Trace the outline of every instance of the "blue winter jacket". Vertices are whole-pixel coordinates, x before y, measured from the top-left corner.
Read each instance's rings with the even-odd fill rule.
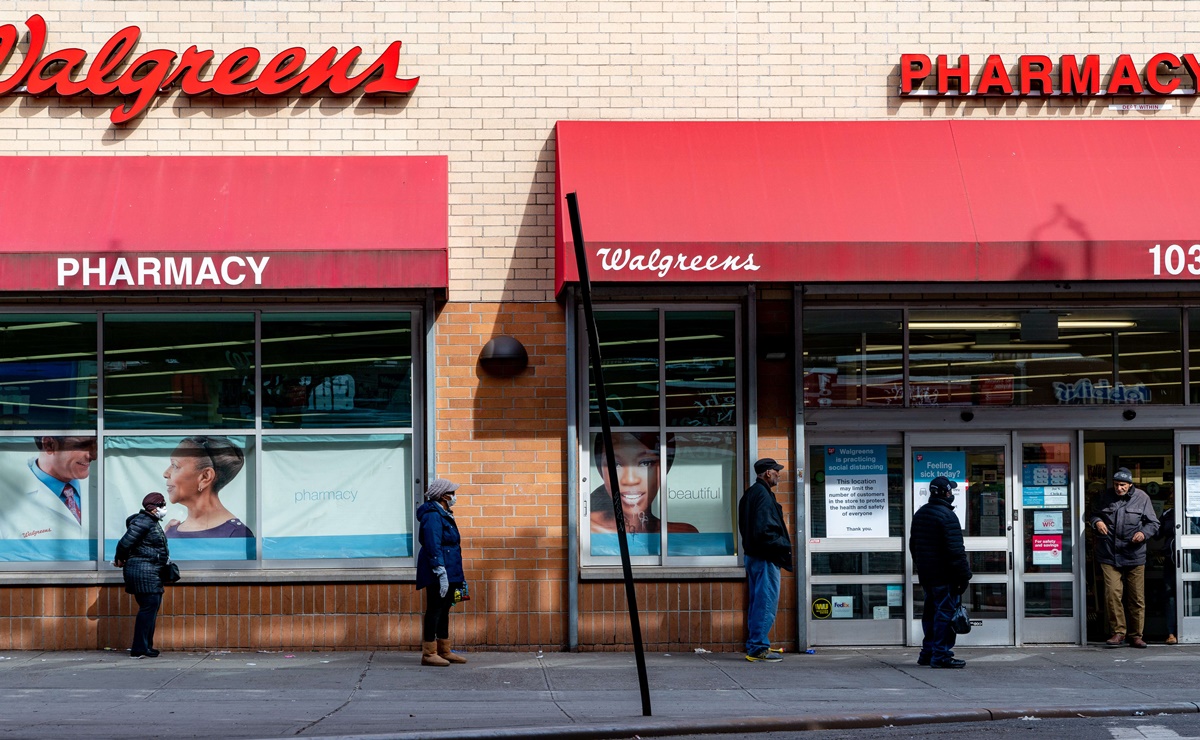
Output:
[[[460,583],[465,581],[460,543],[461,539],[454,517],[438,503],[430,501],[423,504],[416,512],[419,523],[419,539],[421,546],[417,561],[416,589],[422,589],[429,585],[438,583],[438,578],[433,572],[436,567],[445,567],[449,583]]]

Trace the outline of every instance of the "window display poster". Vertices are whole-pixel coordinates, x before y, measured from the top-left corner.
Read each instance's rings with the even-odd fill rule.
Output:
[[[366,558],[410,557],[413,553],[411,436],[403,435],[296,435],[264,437],[262,460],[263,558],[268,559]]]
[[[914,512],[926,503],[929,497],[928,486],[929,482],[938,477],[943,476],[957,483],[953,507],[963,529],[966,530],[966,503],[968,499],[966,472],[966,451],[913,451],[913,462]]]
[[[1039,464],[1024,464],[1022,470],[1022,500],[1024,508],[1068,507],[1068,494],[1069,466],[1064,463]]]
[[[1063,512],[1058,510],[1038,510],[1033,512],[1033,529],[1035,534],[1063,534]]]
[[[1037,565],[1062,565],[1062,535],[1033,535],[1032,540],[1032,564]]]
[[[91,474],[96,456],[96,437],[48,436],[6,437],[0,445],[0,516],[0,561],[83,561],[96,559],[95,488]]]
[[[887,446],[831,446],[825,449],[825,493],[827,537],[888,537],[887,464]]]
[[[682,432],[665,434],[665,450],[659,450],[660,433],[615,431],[612,435],[623,516],[630,556],[659,556],[664,518],[666,519],[668,556],[723,556],[736,554],[733,533],[736,498],[736,434],[732,432]],[[591,457],[587,506],[591,556],[616,556],[619,552],[612,500],[607,488],[607,463],[599,432],[591,434]],[[665,471],[665,496],[660,495],[660,482]],[[661,470],[665,454],[666,470]]]
[[[1056,507],[1054,506],[1064,507],[1068,506],[1068,486],[1022,486],[1022,493],[1023,508]]]
[[[1069,470],[1069,465],[1065,463],[1035,463],[1023,465],[1022,478],[1023,486],[1068,486]]]
[[[887,602],[887,607],[897,607],[903,605],[903,597],[902,586],[889,584],[886,586]]]
[[[1200,517],[1200,466],[1186,466],[1185,470],[1186,514],[1189,517]]]
[[[167,513],[161,524],[166,534],[171,560],[246,560],[255,558],[253,483],[253,451],[248,436],[195,435],[191,436],[130,436],[111,436],[105,439],[104,479],[105,483],[105,558],[110,561],[115,557],[117,543],[127,530],[126,519],[140,510],[143,497],[150,492],[161,492],[167,500]]]

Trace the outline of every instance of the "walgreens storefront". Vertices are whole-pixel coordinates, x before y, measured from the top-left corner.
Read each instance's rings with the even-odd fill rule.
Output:
[[[954,478],[962,491],[957,507],[975,575],[966,599],[978,626],[964,642],[983,645],[1085,642],[1106,637],[1102,588],[1083,514],[1117,467],[1129,467],[1162,516],[1177,511],[1178,535],[1151,543],[1148,637],[1200,640],[1200,586],[1191,564],[1200,515],[1187,501],[1200,490],[1189,477],[1199,423],[1200,385],[1190,362],[1199,297],[1188,280],[1200,272],[1197,226],[1184,209],[1163,209],[1155,183],[1171,182],[1190,194],[1188,173],[1200,158],[1191,121],[959,121],[672,123],[560,122],[558,191],[578,194],[591,276],[607,303],[598,311],[614,425],[654,463],[653,527],[634,561],[647,572],[706,567],[715,578],[737,557],[736,500],[750,479],[745,461],[768,455],[787,460],[796,498],[784,494],[798,542],[793,611],[800,644],[919,644],[922,594],[907,554],[908,523],[937,474]],[[585,345],[579,345],[577,507],[584,581],[615,563],[596,498],[598,410],[587,384]],[[560,279],[569,298],[575,278],[571,235],[560,218]],[[790,439],[779,449],[780,425]]]

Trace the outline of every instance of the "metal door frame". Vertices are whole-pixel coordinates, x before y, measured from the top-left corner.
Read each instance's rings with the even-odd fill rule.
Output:
[[[1184,586],[1190,582],[1200,589],[1200,572],[1193,573],[1191,578],[1185,577],[1183,553],[1190,550],[1200,551],[1200,534],[1187,534],[1183,525],[1188,519],[1186,488],[1187,481],[1186,468],[1186,457],[1182,448],[1186,445],[1200,445],[1200,431],[1182,431],[1176,430],[1174,444],[1175,465],[1174,478],[1174,501],[1176,525],[1176,543],[1174,555],[1176,566],[1176,581],[1175,586],[1178,633],[1177,638],[1180,643],[1200,643],[1200,616],[1186,616]]]
[[[1009,506],[1013,501],[1013,433],[963,432],[951,434],[934,432],[930,433],[918,432],[905,434],[905,481],[906,489],[904,509],[906,525],[911,523],[913,514],[913,449],[928,449],[985,446],[1001,446],[1005,449],[1004,476]],[[959,644],[965,646],[1007,646],[1015,644],[1015,573],[1013,524],[1011,515],[1006,515],[1006,533],[996,537],[964,537],[967,552],[992,552],[1004,550],[1008,553],[1008,566],[1005,575],[976,574],[972,583],[1007,583],[1007,620],[1000,639],[995,636],[996,628],[987,631],[989,636],[981,636],[982,631],[978,627],[969,634],[959,637]],[[915,607],[907,615],[906,633],[909,647],[921,645],[922,630],[920,618],[916,616],[914,596],[915,575],[911,557],[905,557],[905,599]]]
[[[1083,644],[1086,634],[1083,586],[1083,529],[1082,440],[1079,430],[1055,431],[1013,431],[1012,447],[1015,456],[1012,481],[1013,499],[1012,526],[1014,594],[1015,644]],[[1025,543],[1023,537],[1026,512],[1023,495],[1023,445],[1029,443],[1061,443],[1070,445],[1069,503],[1074,512],[1071,521],[1063,524],[1070,527],[1072,559],[1069,573],[1049,574],[1028,574],[1024,572]],[[1024,609],[1025,601],[1025,582],[1071,582],[1073,586],[1072,597],[1073,617],[1039,617],[1038,622],[1047,626],[1043,637],[1026,629]]]

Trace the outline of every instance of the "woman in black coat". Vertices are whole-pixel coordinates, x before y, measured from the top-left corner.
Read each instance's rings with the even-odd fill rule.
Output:
[[[153,648],[155,623],[164,590],[160,569],[170,560],[166,537],[160,523],[166,513],[166,501],[161,493],[153,492],[144,497],[141,510],[126,519],[127,531],[117,545],[114,566],[122,567],[126,592],[134,595],[139,606],[130,654],[131,658],[158,657],[159,651]]]

